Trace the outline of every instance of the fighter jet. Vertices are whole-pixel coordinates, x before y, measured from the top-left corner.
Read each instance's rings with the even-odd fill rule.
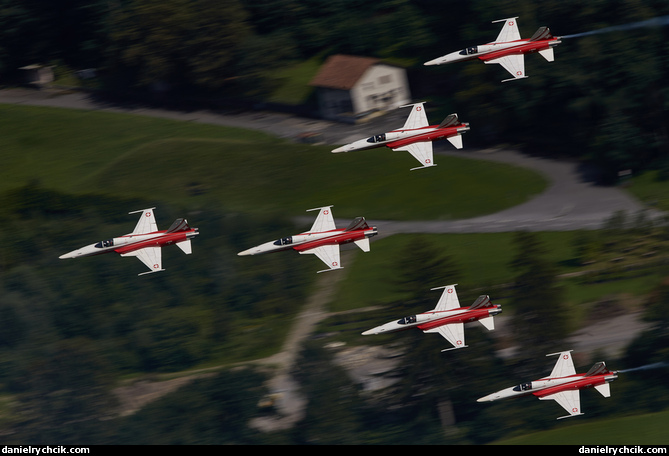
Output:
[[[401,107],[407,107],[412,106],[412,110],[403,127],[400,129],[362,139],[332,150],[332,153],[337,153],[376,148],[385,146],[395,151],[407,151],[419,161],[422,166],[410,169],[414,170],[434,166],[432,142],[446,138],[459,150],[463,147],[461,135],[470,130],[469,123],[460,123],[457,114],[450,114],[440,125],[429,125],[424,107],[424,102],[412,104]]]
[[[239,256],[253,255],[293,249],[302,254],[314,254],[330,268],[330,269],[318,271],[319,273],[343,268],[340,261],[340,244],[346,244],[352,242],[366,252],[370,250],[369,238],[377,234],[377,228],[369,226],[364,217],[358,217],[351,222],[346,229],[337,229],[333,217],[331,206],[326,206],[307,210],[307,212],[318,210],[319,213],[310,230],[299,234],[282,238],[262,244],[238,253]]]
[[[153,208],[143,210],[130,212],[128,214],[142,213],[137,224],[132,232],[122,236],[101,241],[81,248],[60,256],[59,259],[76,258],[97,255],[111,252],[115,252],[124,257],[129,256],[135,256],[151,270],[137,275],[142,275],[162,271],[161,246],[175,244],[187,254],[192,254],[191,239],[200,233],[198,228],[191,228],[185,219],[179,218],[166,230],[158,231]]]
[[[427,333],[438,333],[448,340],[454,348],[443,349],[442,352],[466,347],[464,333],[464,323],[478,320],[482,324],[489,330],[494,330],[494,323],[493,316],[501,313],[501,306],[492,304],[488,295],[482,295],[469,307],[461,307],[457,295],[455,288],[457,284],[434,288],[431,290],[444,289],[435,309],[424,313],[405,317],[397,321],[393,321],[366,331],[361,335],[371,335],[396,332],[416,327]]]
[[[494,22],[504,22],[504,26],[495,41],[483,45],[468,47],[460,51],[456,51],[424,63],[424,65],[438,65],[455,62],[478,59],[487,64],[500,64],[514,77],[501,81],[504,82],[527,77],[525,73],[524,54],[537,52],[550,62],[554,60],[553,47],[561,43],[560,37],[553,37],[548,27],[540,27],[530,39],[521,39],[517,24],[516,17],[493,21]]]
[[[593,387],[605,397],[610,397],[610,390],[609,383],[618,378],[618,372],[609,371],[604,362],[595,363],[591,369],[585,374],[576,374],[571,354],[571,350],[550,354],[546,356],[560,355],[549,377],[520,384],[516,386],[504,389],[497,392],[478,399],[477,402],[493,401],[510,397],[533,395],[542,400],[554,400],[570,414],[557,419],[567,418],[583,414],[580,407],[580,389]]]

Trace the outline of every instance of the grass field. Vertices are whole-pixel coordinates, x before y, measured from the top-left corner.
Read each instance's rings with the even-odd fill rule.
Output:
[[[457,219],[492,213],[523,202],[545,188],[546,182],[542,176],[521,168],[481,161],[442,157],[437,168],[420,173],[408,171],[414,164],[408,154],[379,149],[359,154],[331,155],[329,147],[293,143],[253,131],[130,115],[36,107],[0,105],[0,147],[4,160],[0,191],[36,181],[45,187],[67,192],[112,194],[156,199],[201,208],[214,204],[239,212],[275,212],[302,216],[307,208],[335,204],[336,217],[348,218],[363,215],[369,218],[402,219]]]
[[[626,183],[626,189],[640,200],[649,205],[663,211],[669,211],[669,180],[660,178],[660,171],[649,171],[634,177]]]
[[[599,419],[578,424],[572,423],[558,429],[534,433],[499,441],[493,442],[492,445],[665,445],[669,444],[669,410],[656,413],[653,413],[609,419]]]

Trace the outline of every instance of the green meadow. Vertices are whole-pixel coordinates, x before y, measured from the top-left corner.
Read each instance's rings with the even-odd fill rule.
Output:
[[[474,160],[439,157],[439,167],[421,172],[409,172],[414,165],[409,154],[380,149],[357,154],[331,154],[329,147],[294,143],[254,131],[124,114],[7,105],[0,107],[0,147],[4,158],[1,191],[33,182],[62,192],[108,194],[157,200],[204,209],[213,204],[235,212],[280,213],[289,216],[304,215],[305,209],[334,204],[337,218],[347,218],[363,215],[371,219],[457,219],[492,213],[523,202],[545,189],[546,179],[526,169]]]
[[[567,423],[555,429],[533,433],[492,442],[493,445],[664,445],[669,444],[669,410],[663,412],[626,416],[610,419],[601,419],[580,423]]]

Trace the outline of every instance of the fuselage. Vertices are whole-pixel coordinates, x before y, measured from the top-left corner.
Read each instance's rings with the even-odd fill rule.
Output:
[[[435,125],[414,129],[405,129],[395,130],[356,141],[332,150],[333,153],[346,152],[376,148],[385,146],[394,149],[414,143],[418,142],[433,141],[439,140],[462,133],[470,129],[468,123],[461,123],[459,124],[446,127],[442,127]]]
[[[513,397],[528,395],[533,395],[540,398],[546,396],[569,390],[577,390],[599,386],[617,379],[617,373],[608,371],[603,373],[595,375],[577,374],[565,377],[549,378],[544,378],[537,380],[520,384],[516,386],[507,388],[483,397],[476,401],[480,402],[493,401]]]
[[[521,40],[499,43],[490,43],[482,45],[469,47],[459,51],[453,52],[427,62],[423,65],[438,65],[463,61],[477,59],[484,61],[492,60],[509,55],[518,54],[524,54],[542,51],[561,43],[560,39],[556,37],[551,37],[550,39],[534,40]]]
[[[160,247],[185,241],[194,237],[200,233],[196,227],[191,229],[177,232],[159,231],[143,234],[131,234],[109,239],[83,247],[60,256],[61,259],[83,257],[103,254],[111,252],[115,252],[121,254],[127,253],[149,247]]]
[[[390,322],[363,332],[362,335],[372,335],[397,332],[413,328],[417,328],[421,330],[426,331],[444,325],[456,323],[465,323],[474,321],[501,313],[501,306],[497,305],[489,307],[480,308],[472,310],[468,307],[464,307],[445,311],[433,311],[405,317],[399,320]]]
[[[318,247],[323,245],[338,244],[345,244],[373,236],[377,234],[377,227],[368,227],[370,228],[355,230],[333,230],[321,232],[306,232],[291,236],[286,237],[273,241],[267,242],[238,253],[241,256],[262,254],[285,250],[291,250],[302,251]]]

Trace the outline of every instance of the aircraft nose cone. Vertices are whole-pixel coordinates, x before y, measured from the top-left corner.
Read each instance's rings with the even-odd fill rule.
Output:
[[[246,251],[239,252],[238,255],[239,256],[247,256],[251,254],[249,250],[244,250]]]
[[[336,148],[331,151],[333,153],[347,152],[346,151],[346,146],[342,146],[337,148]]]
[[[374,334],[373,330],[370,329],[370,330],[365,331],[360,334],[364,335],[372,335]]]

